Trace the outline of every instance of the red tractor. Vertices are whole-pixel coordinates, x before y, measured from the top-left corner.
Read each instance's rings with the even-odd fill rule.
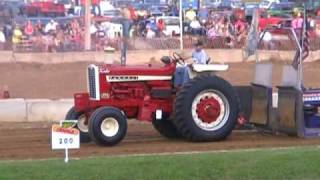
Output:
[[[103,65],[99,66],[91,65],[87,68],[88,92],[84,93],[76,93],[74,96],[74,107],[71,108],[66,116],[67,120],[78,120],[76,127],[80,130],[81,134],[80,138],[82,143],[92,140],[98,144],[111,146],[117,144],[125,137],[127,129],[127,118],[133,118],[142,121],[152,122],[153,126],[159,133],[168,138],[184,138],[191,141],[216,141],[221,140],[227,137],[235,127],[237,121],[239,109],[239,99],[235,90],[228,82],[213,73],[217,71],[224,71],[228,69],[228,65],[218,64],[203,65],[195,64],[190,66],[189,70],[190,80],[182,86],[176,87],[174,85],[176,65],[184,61],[176,52],[172,57],[164,57],[160,60],[165,64],[162,66],[155,66],[151,65],[139,66]]]

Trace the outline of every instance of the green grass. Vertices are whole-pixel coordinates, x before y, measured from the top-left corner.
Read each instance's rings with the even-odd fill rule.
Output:
[[[203,154],[177,155],[143,156],[117,157],[101,157],[76,160],[71,160],[68,164],[64,164],[63,160],[21,161],[0,161],[0,180],[20,179],[27,180],[74,180],[119,179],[130,180],[135,179],[139,180],[176,179],[186,180],[191,179],[207,180],[218,179],[242,179],[246,180],[251,179],[257,180],[266,179],[274,180],[283,179],[307,179],[314,180],[320,178],[320,149],[315,147],[293,149],[275,150],[268,149],[264,150],[228,152],[209,153]]]

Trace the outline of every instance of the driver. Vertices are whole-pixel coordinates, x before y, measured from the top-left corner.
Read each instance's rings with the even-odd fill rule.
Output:
[[[204,50],[203,49],[203,42],[199,40],[195,43],[195,48],[192,53],[192,58],[194,62],[194,63],[199,64],[207,64],[208,58],[208,57]]]
[[[177,53],[179,57],[180,61],[180,63],[177,63],[177,65],[174,77],[174,85],[175,87],[179,87],[189,81],[189,65],[194,64],[207,64],[208,58],[207,54],[206,54],[202,48],[203,44],[201,41],[197,41],[196,45],[195,43],[195,48],[190,56],[186,51],[182,51]]]

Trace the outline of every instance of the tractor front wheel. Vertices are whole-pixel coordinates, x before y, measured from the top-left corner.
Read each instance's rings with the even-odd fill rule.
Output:
[[[177,95],[175,106],[175,117],[174,122],[180,133],[187,139],[191,141],[216,141],[221,140],[228,136],[235,127],[238,115],[239,105],[238,97],[232,86],[226,81],[216,76],[201,76],[193,79],[183,86],[182,90]]]
[[[92,140],[101,145],[110,146],[114,145],[118,143],[125,137],[127,130],[127,121],[126,117],[119,109],[112,107],[103,107],[96,109],[90,117],[89,122],[89,134]]]
[[[76,120],[78,121],[76,127],[80,132],[80,142],[85,143],[90,142],[91,140],[88,133],[88,125],[86,123],[86,118],[85,114],[81,112],[77,112],[73,106],[68,112],[65,118],[67,120]]]

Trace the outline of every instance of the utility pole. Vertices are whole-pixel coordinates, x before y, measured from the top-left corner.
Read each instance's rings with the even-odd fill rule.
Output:
[[[91,36],[90,32],[91,20],[91,0],[86,0],[85,3],[85,46],[85,50],[91,50]]]
[[[180,27],[180,48],[182,51],[183,47],[183,34],[184,30],[183,21],[183,5],[182,7],[183,0],[180,0],[179,5],[179,11]]]

